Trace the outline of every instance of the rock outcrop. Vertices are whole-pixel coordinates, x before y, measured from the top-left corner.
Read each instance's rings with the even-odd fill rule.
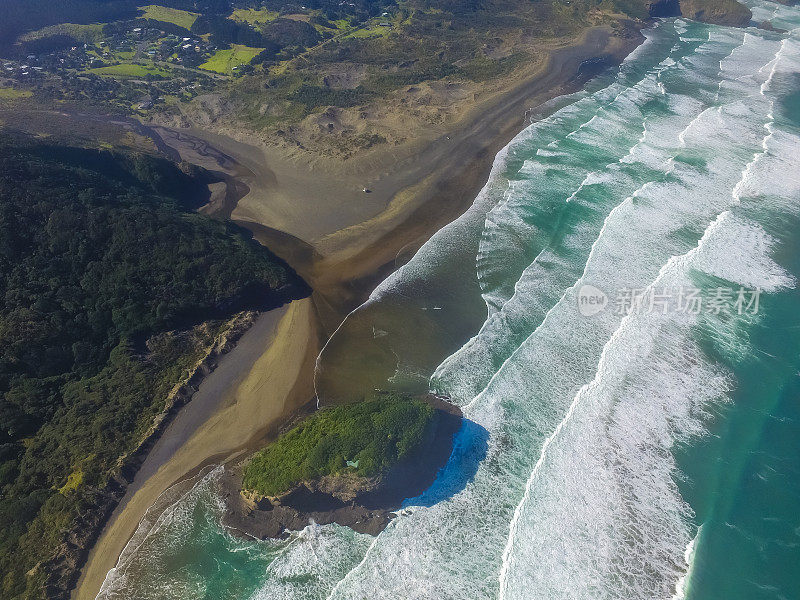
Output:
[[[300,483],[280,496],[271,498],[241,492],[241,468],[228,466],[221,481],[222,494],[227,506],[223,524],[233,530],[259,539],[284,537],[291,531],[300,530],[313,521],[318,524],[336,523],[353,529],[358,532],[376,535],[386,527],[406,498],[415,497],[431,486],[441,468],[445,466],[452,451],[453,437],[461,426],[462,416],[459,408],[430,395],[426,400],[437,409],[437,417],[414,455],[378,477],[366,478],[350,473],[330,475],[311,481]]]

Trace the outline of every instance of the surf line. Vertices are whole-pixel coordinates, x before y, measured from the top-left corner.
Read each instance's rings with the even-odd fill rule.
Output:
[[[574,398],[565,416],[550,436],[545,440],[539,457],[529,477],[523,497],[517,506],[510,524],[508,541],[504,550],[501,569],[498,580],[500,585],[498,600],[504,600],[506,596],[514,542],[523,507],[529,500],[533,483],[547,455],[548,449],[563,428],[571,419],[583,396],[601,384],[599,380],[608,351],[623,330],[626,324],[633,316],[633,312],[623,318],[619,326],[604,347],[599,361],[595,379],[581,388]],[[727,209],[719,214],[706,230],[696,246],[684,255],[674,256],[664,265],[650,287],[662,279],[672,265],[685,264],[700,250],[711,233],[725,220],[731,215]],[[739,181],[733,187],[731,195],[734,205],[740,204],[741,198],[739,191],[748,175],[753,163],[757,162],[757,156],[744,169]],[[777,65],[773,63],[772,72],[765,83],[769,83]],[[762,147],[773,133],[768,129],[768,134],[762,142]],[[780,49],[776,55],[776,59],[780,57]],[[770,114],[772,109],[772,103],[770,103]]]
[[[627,324],[637,315],[631,312],[621,320],[618,327],[606,343],[601,354],[594,379],[582,387],[575,396],[564,417],[558,424],[553,432],[544,442],[539,457],[529,477],[523,497],[517,506],[509,526],[509,536],[503,553],[502,564],[498,580],[500,587],[497,600],[505,600],[508,588],[512,554],[518,526],[522,511],[530,498],[532,487],[541,467],[547,457],[548,450],[564,427],[571,419],[585,395],[604,384],[602,378],[609,351],[620,336],[624,334]],[[662,267],[654,280],[648,287],[656,286],[675,267],[686,266],[702,248],[713,233],[730,216],[730,210],[724,210],[709,225],[695,247],[684,254],[672,256]]]
[[[515,510],[509,529],[509,536],[504,550],[501,569],[498,580],[500,585],[498,600],[503,600],[506,596],[514,542],[523,507],[529,500],[533,483],[546,457],[550,446],[566,424],[570,421],[582,398],[585,394],[601,385],[600,379],[608,352],[635,313],[631,313],[623,318],[619,326],[603,348],[595,377],[592,381],[582,387],[575,396],[565,416],[552,433],[544,442],[540,455],[529,477],[523,497]],[[656,285],[669,271],[673,265],[686,265],[701,249],[708,238],[731,214],[729,210],[725,210],[709,225],[697,245],[685,254],[671,257],[663,267],[649,287]],[[731,198],[735,206],[741,203],[739,191],[747,177],[752,163],[758,162],[757,156],[744,169],[739,181],[732,187]],[[768,129],[768,134],[762,142],[762,147],[773,133]],[[772,103],[770,103],[770,114],[772,109]],[[776,58],[781,57],[778,51]],[[771,80],[772,72],[767,81]]]
[[[124,578],[132,561],[151,536],[157,534],[172,518],[176,506],[200,484],[221,471],[222,465],[209,465],[203,469],[193,478],[177,481],[164,490],[142,516],[133,534],[121,551],[115,566],[109,570],[105,577],[96,598],[107,597],[111,586],[120,578]],[[185,484],[193,479],[192,484],[187,490],[171,499],[146,532],[137,541],[137,535],[146,522],[151,511],[177,487]]]
[[[668,168],[657,181],[648,181],[643,184],[629,196],[609,212],[605,219],[596,239],[592,245],[581,276],[571,287],[567,288],[559,299],[546,313],[541,323],[528,337],[525,341],[531,338],[548,319],[557,306],[564,300],[570,292],[578,289],[578,284],[585,279],[588,267],[595,253],[596,246],[603,236],[608,224],[616,213],[628,205],[650,187],[666,179],[676,168],[675,160],[680,150],[675,149],[664,163]],[[504,310],[502,308],[492,315],[484,324],[478,334],[470,339],[456,352],[445,360],[435,371],[431,377],[431,387],[440,391],[435,384],[448,364],[456,357],[478,343],[478,339],[491,319]],[[485,385],[482,391],[476,395],[462,407],[466,414],[491,386],[494,381],[515,356],[517,351],[525,342],[509,355]],[[707,111],[715,110],[713,106],[708,106],[697,114],[695,118],[678,134],[677,138],[681,148],[686,148],[685,135]],[[633,155],[636,148],[643,143],[647,133],[647,116],[643,121],[643,133],[639,141],[630,148],[625,156],[616,162],[620,163],[626,158]],[[617,93],[611,101],[613,103],[627,91],[637,88],[646,77],[646,73],[642,78],[631,86]],[[657,76],[675,65],[668,65],[659,69],[655,68],[649,71]],[[595,171],[590,174],[607,172],[609,167],[616,163],[608,163],[603,171]],[[579,127],[571,132],[567,137],[577,132],[590,121],[586,121]],[[571,198],[580,191],[580,187],[569,197]],[[518,288],[519,280],[515,285],[515,293]],[[599,114],[599,107],[593,115]],[[554,147],[552,141],[548,146]],[[540,258],[537,256],[533,264]]]

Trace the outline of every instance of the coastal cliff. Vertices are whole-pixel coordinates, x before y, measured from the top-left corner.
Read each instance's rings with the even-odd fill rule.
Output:
[[[147,455],[168,425],[183,406],[190,401],[204,378],[215,369],[220,358],[234,348],[237,342],[253,323],[259,313],[252,311],[245,311],[235,315],[224,325],[200,358],[187,372],[183,379],[175,385],[166,398],[163,410],[155,416],[149,429],[135,448],[119,458],[116,469],[104,486],[88,490],[80,514],[66,531],[52,558],[42,566],[45,574],[44,589],[47,599],[68,599],[91,548]]]

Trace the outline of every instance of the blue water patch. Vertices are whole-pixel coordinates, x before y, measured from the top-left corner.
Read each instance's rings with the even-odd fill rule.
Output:
[[[410,498],[403,502],[403,507],[418,506],[430,506],[450,498],[464,489],[476,474],[479,466],[486,456],[488,450],[489,432],[482,426],[468,419],[463,419],[461,427],[454,437],[453,442],[453,450],[447,463],[440,471],[430,488],[415,498]]]

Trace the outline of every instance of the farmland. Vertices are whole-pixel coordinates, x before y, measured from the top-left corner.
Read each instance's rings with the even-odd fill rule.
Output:
[[[200,68],[222,74],[232,74],[235,68],[248,63],[264,49],[260,48],[254,48],[242,45],[235,44],[229,49],[219,50],[207,61],[199,66]]]
[[[115,65],[111,65],[90,69],[87,71],[102,76],[124,78],[144,78],[149,75],[157,77],[170,77],[171,73],[169,70],[155,67],[130,63],[123,63]]]
[[[16,100],[31,97],[33,93],[29,90],[23,90],[7,87],[0,87],[0,100]]]
[[[278,13],[267,9],[255,9],[250,8],[246,9],[235,9],[228,18],[237,21],[250,24],[251,25],[256,25],[273,21],[278,17]]]
[[[186,29],[190,29],[199,15],[200,14],[192,12],[156,5],[149,5],[140,8],[144,11],[141,17],[175,24]]]

